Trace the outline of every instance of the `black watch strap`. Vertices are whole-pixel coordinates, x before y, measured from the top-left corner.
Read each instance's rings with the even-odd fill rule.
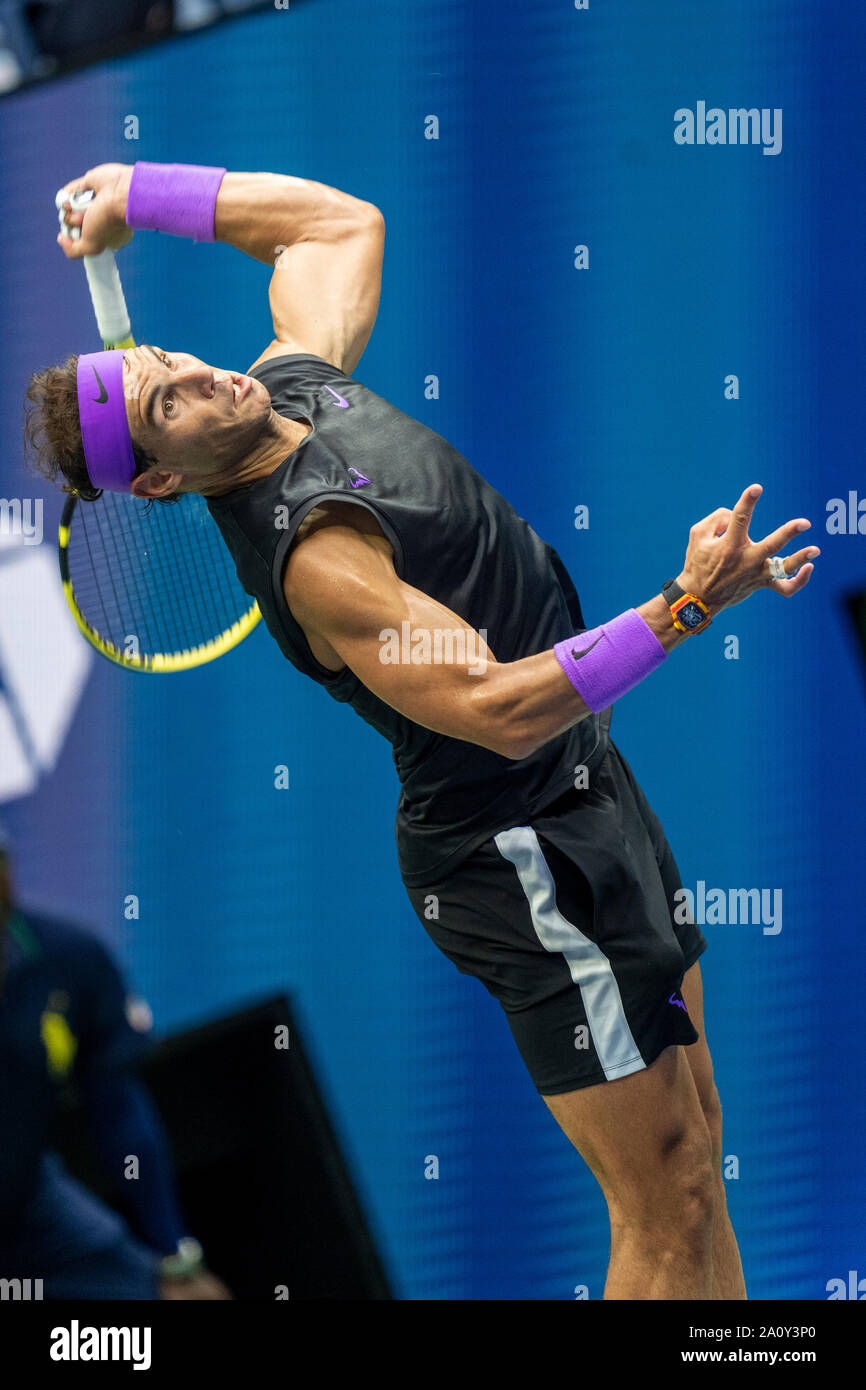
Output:
[[[680,587],[674,577],[665,583],[662,587],[662,595],[667,603],[671,605],[683,597],[686,591]]]

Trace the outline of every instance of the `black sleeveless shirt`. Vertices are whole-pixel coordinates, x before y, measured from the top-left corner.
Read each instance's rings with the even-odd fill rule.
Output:
[[[395,570],[401,579],[449,608],[469,628],[484,632],[498,663],[509,662],[553,648],[555,643],[585,628],[576,591],[559,557],[445,439],[319,357],[295,353],[267,361],[249,374],[264,383],[279,415],[309,421],[314,429],[271,475],[207,503],[234,558],[241,584],[258,602],[267,626],[290,662],[388,738],[402,786],[396,818],[398,857],[404,883],[417,888],[449,872],[485,838],[525,821],[574,785],[576,767],[596,768],[607,749],[610,712],[586,718],[524,759],[513,761],[477,745],[429,731],[400,714],[370,692],[348,668],[335,674],[317,662],[284,597],[281,580],[291,544],[303,519],[316,504],[337,498],[371,510],[393,549]]]

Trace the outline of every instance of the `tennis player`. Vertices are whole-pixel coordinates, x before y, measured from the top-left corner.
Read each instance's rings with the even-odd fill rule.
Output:
[[[795,518],[758,541],[749,535],[759,484],[692,526],[683,564],[637,605],[588,630],[573,585],[559,557],[448,442],[368,389],[353,375],[372,330],[379,300],[385,224],[374,205],[300,178],[141,162],[92,168],[66,188],[96,190],[88,210],[67,217],[81,239],[58,238],[70,259],[125,245],[137,228],[225,243],[274,268],[269,284],[274,338],[245,373],[209,365],[189,353],[150,345],[78,357],[35,375],[27,392],[41,428],[40,467],[87,498],[106,488],[164,501],[184,491],[203,495],[271,632],[289,661],[390,739],[402,788],[395,827],[401,876],[421,922],[441,951],[499,1000],[536,1088],[603,1188],[612,1224],[607,1299],[743,1299],[746,1289],[721,1175],[722,1119],[704,1027],[699,959],[707,942],[674,900],[681,880],[663,829],[609,733],[611,707],[725,610],[763,588],[786,598],[801,591],[812,573],[816,546],[778,553],[810,524]]]

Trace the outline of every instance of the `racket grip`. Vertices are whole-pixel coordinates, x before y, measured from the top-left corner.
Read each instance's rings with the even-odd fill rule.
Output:
[[[100,335],[106,348],[135,346],[131,333],[131,325],[113,250],[106,250],[96,256],[84,256],[84,265]],[[65,189],[59,189],[55,200],[61,224],[69,235],[76,239],[80,234],[80,227],[66,227],[62,205],[68,199],[74,210],[83,210],[94,197],[94,191],[90,188],[69,196]]]
[[[113,251],[107,250],[95,256],[85,256],[83,260],[100,335],[106,347],[132,346],[130,319]]]

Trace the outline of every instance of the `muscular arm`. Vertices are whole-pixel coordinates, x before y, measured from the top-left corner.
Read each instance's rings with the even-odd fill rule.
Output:
[[[215,213],[215,237],[274,267],[269,293],[275,338],[253,366],[270,357],[301,351],[320,356],[350,375],[359,361],[370,335],[378,309],[384,241],[384,220],[376,206],[320,183],[284,175],[265,173],[227,173],[220,186]]]
[[[337,503],[317,510],[317,516],[291,554],[284,574],[284,591],[291,610],[305,632],[316,659],[336,670],[348,666],[368,689],[393,708],[427,729],[485,747],[513,760],[523,758],[591,713],[570,683],[552,650],[508,663],[498,663],[492,651],[460,617],[435,600],[400,580],[394,568],[391,548],[372,517],[354,505]],[[439,664],[399,664],[381,659],[388,652],[383,635],[388,629],[401,633],[405,621],[412,632],[461,631],[466,635],[466,660]],[[686,639],[672,624],[668,607],[660,595],[637,609],[667,651]]]
[[[381,212],[372,204],[324,184],[287,175],[271,173],[227,172],[220,185],[214,212],[215,238],[274,268],[268,292],[275,336],[255,363],[296,351],[318,355],[347,373],[354,371],[369,338],[378,310],[384,240],[384,222]],[[103,163],[65,185],[70,193],[91,189],[96,195],[88,209],[76,211],[66,205],[67,224],[81,229],[78,241],[62,232],[57,238],[68,258],[76,259],[125,246],[133,235],[125,220],[133,166]]]
[[[513,760],[524,758],[589,715],[589,709],[569,681],[552,650],[508,663],[499,663],[475,632],[466,643],[467,659],[446,664],[393,663],[383,659],[387,629],[401,633],[405,621],[412,631],[469,630],[461,618],[427,595],[401,581],[394,569],[392,549],[371,514],[351,504],[334,503],[319,509],[300,532],[284,573],[284,596],[318,660],[336,671],[347,665],[367,688],[398,712],[430,730],[485,747]],[[819,549],[810,546],[785,559],[787,579],[769,579],[767,560],[810,524],[804,518],[790,521],[759,542],[751,541],[747,530],[761,488],[754,487],[743,492],[733,511],[722,507],[692,527],[684,568],[677,578],[682,588],[703,598],[713,616],[764,586],[789,598],[808,582]],[[682,644],[687,636],[674,627],[668,606],[660,594],[636,608],[667,652]],[[479,662],[477,652],[485,652],[487,661]]]

